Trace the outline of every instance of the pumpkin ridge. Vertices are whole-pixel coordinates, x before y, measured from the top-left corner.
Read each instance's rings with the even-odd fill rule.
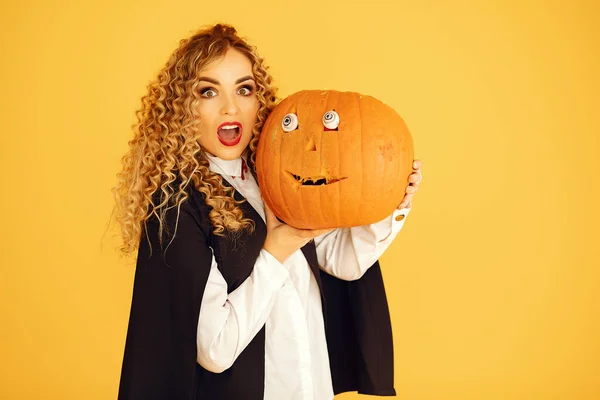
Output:
[[[323,215],[323,205],[324,201],[322,195],[323,197],[323,191],[320,190],[317,197],[318,199],[318,203],[319,215],[318,219],[319,226],[324,226],[326,223],[326,219]],[[321,133],[319,144],[317,151],[319,155],[319,162],[318,164],[320,169],[322,170],[323,155],[322,150],[323,150],[322,145],[322,135]],[[314,107],[310,107],[311,114],[309,120],[314,122]],[[311,133],[311,137],[314,141],[314,137],[318,132],[316,131]],[[315,89],[312,93],[312,96],[314,96],[319,92]],[[321,120],[318,117],[317,115],[317,120]]]
[[[280,205],[282,204],[285,206],[279,210],[280,218],[285,221],[289,218],[288,208],[282,188],[282,181],[281,183],[282,175],[280,172],[282,162],[281,158],[283,153],[282,148],[284,139],[282,134],[278,133],[279,131],[279,120],[281,116],[281,112],[277,113],[273,114],[275,126],[276,136],[278,140],[277,145],[275,148],[279,149],[279,158],[277,159],[273,156],[273,161],[277,160],[277,174],[278,178],[276,179],[277,183],[277,188],[276,193],[273,194],[274,199],[276,197],[282,200],[276,203]],[[284,114],[286,114],[290,111],[285,111]]]
[[[318,200],[319,198],[319,226],[326,225],[326,220],[323,216],[323,208],[322,206],[325,202],[323,198],[324,191],[319,191]],[[319,166],[322,172],[323,168],[323,136],[321,133],[320,140],[320,145],[318,150],[319,152]],[[332,92],[327,92],[325,103],[327,105]]]
[[[305,203],[303,190],[301,185],[298,189],[299,193],[300,201],[300,215],[302,215],[302,220],[305,221],[310,218],[310,213],[307,214],[307,211],[304,206]],[[300,158],[300,174],[304,169],[304,138],[302,133],[300,133],[299,144],[300,142],[300,148],[302,152]],[[299,112],[299,107],[300,105],[304,106],[305,102],[304,103],[305,98],[310,95],[310,91],[304,91],[301,96],[296,103],[297,115]],[[303,107],[302,112],[302,121],[304,121],[302,125],[302,132],[304,133],[309,120],[308,115],[304,115],[305,113],[305,107]],[[298,116],[299,123],[301,119],[300,116]]]
[[[346,140],[351,144],[352,136],[353,124],[348,122],[351,118],[351,113],[342,111],[348,109],[348,98],[347,93],[338,93],[339,103],[338,109],[340,116],[340,126],[338,126],[337,153],[338,158],[337,162],[338,168],[338,173],[342,176],[342,166],[343,162],[346,158],[347,152],[346,146],[341,144]],[[349,226],[349,221],[354,219],[348,215],[348,213],[342,213],[348,203],[353,204],[355,203],[354,199],[348,197],[349,192],[353,196],[352,190],[341,191],[342,184],[340,184],[337,206],[338,218],[338,225],[343,226]],[[347,168],[353,168],[346,165],[343,175],[349,177],[349,178],[355,174],[352,169],[346,171]],[[348,182],[343,186],[348,188]],[[340,129],[342,127],[345,129]]]
[[[284,221],[289,219],[290,214],[289,213],[289,205],[288,205],[282,189],[282,184],[281,180],[286,178],[281,172],[282,160],[281,160],[283,153],[282,148],[283,146],[284,136],[283,132],[282,134],[278,134],[279,142],[277,148],[279,148],[279,158],[277,167],[278,177],[277,181],[279,186],[277,193],[282,200],[282,202],[284,205],[284,211],[281,212],[281,217]],[[280,113],[277,113],[278,120]],[[279,131],[278,124],[276,126]],[[284,113],[287,114],[287,111]]]
[[[341,190],[342,184],[340,183],[337,190],[338,194],[337,197],[337,201],[334,202],[335,206],[334,210],[335,214],[336,221],[336,225],[339,226],[341,222],[341,212],[342,192]],[[337,152],[339,158],[340,153],[340,135],[339,126],[337,127],[338,135],[337,139],[335,142],[337,146]],[[342,177],[341,168],[341,163],[338,157],[338,175]],[[338,99],[339,101],[339,96]]]
[[[358,111],[360,118],[360,151],[359,151],[361,162],[359,170],[361,174],[361,188],[359,192],[361,196],[360,202],[356,203],[358,208],[357,211],[357,219],[362,225],[363,216],[360,210],[364,208],[363,203],[364,202],[362,194],[364,189],[364,181],[365,177],[364,170],[365,165],[364,162],[364,155],[363,132],[363,120],[362,122],[363,115],[363,111],[362,113],[360,98],[358,94],[354,94],[354,98],[357,104]]]

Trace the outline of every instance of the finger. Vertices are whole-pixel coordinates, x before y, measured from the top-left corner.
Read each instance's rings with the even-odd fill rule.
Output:
[[[401,209],[410,207],[412,200],[413,194],[409,194],[405,195],[402,201],[398,207],[397,208],[397,209]]]
[[[265,214],[266,216],[271,217],[273,216],[273,213],[266,203],[263,200]]]
[[[266,223],[269,226],[273,226],[271,225],[277,226],[280,224],[275,215],[265,202],[263,200]]]
[[[310,241],[312,238],[311,230],[307,229],[301,229],[290,227],[290,232],[292,232],[295,237],[299,239],[306,240],[306,242]]]
[[[417,184],[411,184],[406,187],[406,193],[409,194],[414,194],[418,191],[418,187]]]
[[[303,238],[307,238],[309,241],[316,237],[332,231],[334,230],[334,228],[318,229],[298,229],[294,228],[296,231],[297,236]]]
[[[422,176],[419,172],[415,172],[410,175],[409,176],[409,180],[408,178],[409,183],[418,183],[422,180]]]
[[[396,210],[400,210],[404,209],[412,207],[411,206],[411,202],[404,202],[396,208],[398,209]]]
[[[408,186],[412,187],[414,191],[415,194],[419,189],[421,182],[422,181],[416,181],[418,182],[410,183]]]
[[[419,191],[419,187],[421,184],[421,182],[417,182],[413,183],[409,183],[407,187],[411,187],[413,189],[410,189],[410,193],[417,193]]]
[[[312,230],[312,233],[313,237],[317,237],[333,231],[335,229],[331,228],[326,228],[328,229],[322,229]]]

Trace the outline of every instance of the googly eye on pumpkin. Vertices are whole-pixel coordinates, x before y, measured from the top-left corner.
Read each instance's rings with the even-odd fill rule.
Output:
[[[326,129],[332,130],[337,129],[340,121],[340,118],[336,111],[329,111],[324,114],[324,115],[322,119],[323,124]]]
[[[282,122],[282,128],[285,132],[289,132],[294,130],[298,128],[298,119],[297,115],[293,113],[288,113],[290,114],[285,115]]]

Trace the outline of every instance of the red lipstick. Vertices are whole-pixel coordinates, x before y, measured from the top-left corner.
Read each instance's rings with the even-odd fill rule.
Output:
[[[225,122],[220,125],[217,129],[217,135],[221,143],[226,146],[233,146],[237,145],[240,141],[242,136],[242,124],[236,121],[231,122]]]

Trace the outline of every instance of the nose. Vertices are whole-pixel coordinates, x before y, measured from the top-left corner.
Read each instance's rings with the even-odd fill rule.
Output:
[[[315,142],[312,136],[309,137],[305,139],[305,143],[304,150],[309,152],[313,152],[317,151]]]
[[[235,97],[228,95],[224,96],[222,96],[221,113],[223,115],[234,115],[238,114],[240,110],[236,101]]]

